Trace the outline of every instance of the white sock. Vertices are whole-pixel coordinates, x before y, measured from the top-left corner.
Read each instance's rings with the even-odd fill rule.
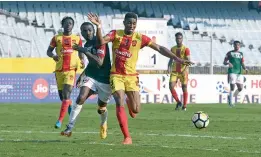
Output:
[[[108,111],[107,108],[103,114],[100,114],[101,124],[102,125],[104,125],[105,122],[106,124],[108,115]]]
[[[69,122],[68,126],[72,128],[74,127],[76,120],[82,108],[82,105],[79,105],[75,103],[72,107],[72,110],[70,114]]]

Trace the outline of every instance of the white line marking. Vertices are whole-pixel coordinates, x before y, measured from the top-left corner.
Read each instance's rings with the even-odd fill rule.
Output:
[[[140,144],[133,144],[129,146],[131,146],[155,148],[155,147],[160,148],[158,147],[162,148],[179,149],[196,150],[208,151],[212,151],[216,152],[219,151],[223,151],[219,149],[205,148],[198,148],[182,147],[168,146],[162,145],[158,145]],[[37,143],[44,142],[68,142],[70,141],[62,140],[36,140],[38,139],[31,140],[13,139],[0,139],[0,142],[33,142]],[[82,142],[81,144],[98,145],[118,146],[122,146],[122,144],[105,143],[93,142]],[[260,151],[252,150],[254,151],[242,150],[235,150],[235,152],[240,153],[257,154],[261,154],[261,152]]]
[[[198,138],[205,138],[220,139],[237,140],[245,140],[248,138],[244,137],[237,137],[221,136],[217,136],[201,135],[184,134],[159,134],[151,133],[147,134],[139,133],[137,135],[153,136],[157,136],[174,137],[176,136],[179,137]],[[55,132],[57,131],[52,132],[48,131],[17,131],[5,130],[1,130],[0,132],[5,133],[17,133],[32,134],[36,133],[49,134],[58,134],[61,132]],[[99,132],[91,132],[85,131],[87,132],[72,132],[75,134],[99,134]],[[113,133],[109,133],[107,134],[111,134]]]

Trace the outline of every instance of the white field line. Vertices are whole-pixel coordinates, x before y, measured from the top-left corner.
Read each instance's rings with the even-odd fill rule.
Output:
[[[157,136],[174,137],[180,137],[197,138],[205,138],[220,139],[241,140],[245,140],[248,138],[244,137],[237,137],[221,136],[217,136],[201,135],[183,134],[163,134],[147,133],[149,134],[138,133],[138,135],[153,136]],[[0,130],[1,133],[16,133],[33,134],[37,133],[46,134],[58,134],[61,132],[51,131],[53,132],[47,131],[22,131],[4,130]],[[73,132],[73,134],[99,134],[99,132]],[[111,134],[113,133],[109,133],[107,134]]]
[[[198,148],[182,147],[168,146],[164,145],[160,145],[138,144],[133,144],[129,146],[133,147],[132,146],[136,147],[153,148],[158,147],[156,148],[161,148],[178,149],[193,150],[210,151],[217,152],[222,150],[215,148]],[[31,140],[13,139],[0,139],[0,142],[33,142],[37,143],[42,142],[66,142],[68,141],[56,140],[36,140],[38,139]],[[123,146],[120,144],[107,143],[95,142],[84,142],[80,144],[96,145],[100,145],[115,146]],[[234,152],[240,153],[255,154],[261,154],[261,152],[259,151],[253,150],[255,151],[241,150],[235,150]],[[111,148],[110,150],[112,150]]]

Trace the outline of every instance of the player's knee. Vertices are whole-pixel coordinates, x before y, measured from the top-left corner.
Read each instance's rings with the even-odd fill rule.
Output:
[[[102,113],[106,112],[107,108],[105,107],[99,107],[97,110],[98,114],[104,114]]]
[[[182,88],[183,92],[187,92],[187,85],[185,84],[181,86],[183,87]]]
[[[238,90],[240,93],[242,91],[242,87],[239,87]]]
[[[79,95],[77,100],[78,102],[78,104],[83,104],[85,101],[85,96],[83,95]]]
[[[137,103],[134,103],[133,107],[134,105],[134,108],[132,108],[132,112],[136,114],[140,112],[140,107],[138,106],[141,106]]]

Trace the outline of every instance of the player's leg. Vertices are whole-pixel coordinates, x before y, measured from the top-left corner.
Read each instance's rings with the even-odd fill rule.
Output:
[[[61,101],[62,103],[63,99],[63,89],[62,91],[63,88],[63,83],[62,85],[63,81],[62,73],[60,72],[56,72],[55,74],[58,90],[58,94]],[[73,103],[71,103],[68,108],[68,113],[70,116],[71,108],[71,104]]]
[[[138,91],[126,91],[126,94],[128,98],[130,107],[129,109],[135,114],[136,117],[136,114],[140,112],[141,108],[140,101],[140,96]]]
[[[175,88],[178,78],[177,74],[176,73],[172,73],[170,77],[169,88],[172,95],[176,102],[177,102],[175,110],[178,110],[182,105],[181,101],[179,99],[176,91]]]
[[[234,93],[233,96],[236,97],[237,97],[240,92],[242,94],[244,79],[244,77],[242,75],[238,74],[237,77],[237,81],[236,82],[237,88]],[[240,101],[241,103],[241,100]]]
[[[98,107],[97,111],[100,116],[101,123],[100,124],[100,137],[101,139],[105,139],[107,136],[107,127],[108,129],[107,125],[108,113],[107,107],[107,103],[104,102],[99,99],[98,100]]]
[[[116,103],[116,114],[119,124],[121,128],[121,130],[124,136],[124,141],[121,143],[126,144],[132,144],[132,140],[128,129],[128,119],[125,111],[124,104],[125,89],[123,77],[122,76],[112,75],[110,77],[110,83],[112,90],[113,96]]]
[[[68,111],[68,108],[71,103],[71,101],[70,96],[72,91],[75,78],[75,71],[71,70],[73,71],[64,72],[62,73],[63,81],[63,86],[62,93],[63,99],[60,111],[60,114],[57,122],[56,123],[55,128],[60,128],[63,120],[67,111]]]
[[[100,116],[101,121],[100,126],[100,135],[101,139],[105,139],[107,136],[107,123],[108,115],[107,104],[110,100],[111,96],[111,88],[109,84],[107,84],[101,83],[96,81],[96,85],[98,93],[98,109],[97,111]]]
[[[182,75],[180,79],[180,80],[182,84],[183,98],[183,105],[182,110],[186,111],[187,105],[188,94],[187,87],[188,77],[188,73],[186,73]]]
[[[135,118],[137,113],[140,111],[140,102],[139,85],[139,80],[138,76],[129,76],[124,78],[126,80],[125,82],[126,96],[127,94],[126,102],[128,107],[129,113],[129,115],[133,118]]]
[[[69,122],[65,130],[61,132],[61,135],[70,137],[72,133],[72,129],[74,128],[77,118],[82,109],[82,105],[84,104],[85,100],[87,100],[89,96],[90,96],[95,93],[94,92],[94,91],[89,88],[90,87],[83,86],[80,88],[80,92],[76,100],[76,103],[72,106],[72,110],[69,118]]]
[[[230,74],[228,75],[228,79],[230,86],[230,91],[228,97],[228,103],[230,107],[233,107],[234,105],[233,99],[234,101],[233,97],[235,88],[236,79],[236,75],[234,74]]]

